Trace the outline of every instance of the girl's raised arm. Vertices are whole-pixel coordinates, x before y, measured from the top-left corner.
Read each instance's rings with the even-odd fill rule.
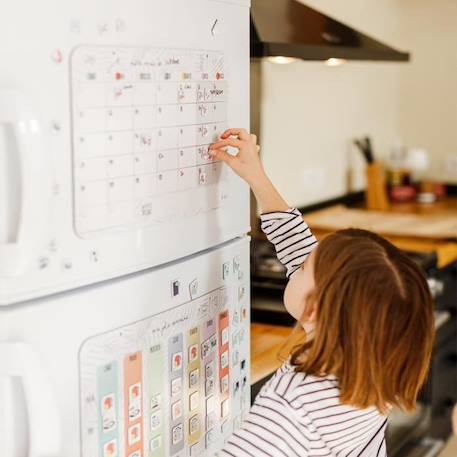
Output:
[[[286,211],[290,208],[269,179],[264,170],[259,157],[259,147],[256,143],[257,139],[255,135],[248,133],[245,129],[227,129],[221,136],[221,140],[210,146],[210,155],[215,159],[224,161],[229,166],[243,179],[249,184],[255,195],[262,212]],[[236,155],[229,154],[226,150],[229,146],[238,150]]]

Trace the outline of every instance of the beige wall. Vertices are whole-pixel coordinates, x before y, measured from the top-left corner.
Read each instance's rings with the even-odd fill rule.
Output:
[[[309,4],[399,49],[410,50],[413,54],[413,62],[404,64],[392,63],[350,62],[340,67],[327,67],[321,62],[297,62],[287,65],[276,65],[265,61],[253,65],[254,76],[261,70],[260,105],[261,121],[260,125],[263,160],[271,177],[292,204],[300,206],[335,197],[364,187],[363,164],[359,155],[351,145],[351,138],[368,133],[374,140],[375,151],[381,157],[387,158],[392,144],[399,136],[407,145],[427,147],[434,163],[429,175],[457,181],[457,175],[443,176],[445,158],[450,154],[457,154],[457,28],[452,22],[457,16],[457,3],[452,0],[436,0],[432,2],[424,0],[309,0]]]

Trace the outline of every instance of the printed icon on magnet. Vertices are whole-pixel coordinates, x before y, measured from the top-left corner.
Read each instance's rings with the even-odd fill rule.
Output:
[[[230,269],[229,262],[225,262],[223,265],[222,275],[224,280],[228,278],[230,271]]]
[[[230,376],[226,375],[222,377],[220,381],[220,385],[221,393],[225,393],[228,392],[229,386],[229,377]]]
[[[118,448],[117,441],[118,440],[114,439],[105,444],[103,447],[103,457],[118,457]]]
[[[240,285],[238,289],[238,298],[239,302],[243,298],[245,294],[245,290],[246,290],[244,285]]]
[[[212,413],[207,414],[206,419],[206,430],[208,431],[212,429],[215,426],[216,422],[216,413],[214,412],[210,412]]]
[[[199,383],[200,376],[199,375],[199,369],[197,368],[189,373],[189,387],[192,388],[198,385]]]
[[[102,410],[102,416],[103,432],[107,433],[115,429],[117,424],[116,423],[115,397],[114,393],[104,396],[101,401],[102,405],[101,412]]]
[[[198,281],[199,280],[195,279],[189,284],[189,291],[191,299],[195,298],[198,294]]]
[[[201,454],[200,443],[198,442],[196,443],[190,447],[190,456],[192,457],[196,457],[196,456]]]
[[[214,411],[215,407],[215,397],[213,396],[211,396],[206,399],[206,413],[207,415]]]
[[[182,379],[180,378],[176,378],[171,381],[171,396],[175,396],[180,395],[180,394],[182,390]]]
[[[237,256],[233,258],[233,271],[234,273],[238,271],[240,266],[240,261],[239,256]]]
[[[151,426],[151,430],[156,430],[161,424],[161,412],[160,410],[155,413],[151,415],[150,426]]]
[[[151,451],[154,451],[161,447],[162,443],[162,437],[163,436],[159,435],[150,440],[150,446],[149,446]]]
[[[183,401],[179,400],[172,404],[172,421],[175,421],[179,419],[182,415],[182,402]]]
[[[209,354],[211,347],[210,343],[210,339],[208,339],[204,341],[203,342],[201,345],[201,357],[204,358]]]
[[[221,368],[223,369],[227,367],[228,367],[229,362],[228,351],[224,351],[221,355],[220,364],[221,362]]]
[[[210,445],[214,442],[215,438],[215,436],[213,430],[209,430],[206,434],[205,439],[205,444],[206,448],[210,447]]]
[[[210,350],[213,351],[217,346],[217,336],[218,335],[214,334],[209,338],[210,346]]]
[[[205,396],[207,396],[214,392],[214,377],[211,377],[207,379],[205,383]]]
[[[172,444],[175,445],[182,441],[184,433],[183,428],[183,423],[179,424],[172,429]]]
[[[128,428],[128,445],[131,446],[137,443],[141,440],[141,426],[140,424],[136,424]]]
[[[242,321],[246,320],[247,316],[247,309],[246,307],[242,307],[241,310],[241,315]]]
[[[229,399],[227,399],[221,402],[221,417],[223,418],[227,417],[227,416],[229,412]]]
[[[205,378],[207,379],[213,377],[214,373],[214,365],[211,361],[210,363],[206,364],[205,369]]]
[[[202,185],[206,184],[207,182],[207,177],[205,172],[200,169],[199,170],[199,184]]]
[[[142,457],[142,453],[140,449],[136,450],[127,456],[130,457]]]
[[[237,365],[239,361],[239,351],[237,350],[235,350],[232,355],[232,363],[233,365]]]
[[[193,344],[195,345],[190,346],[188,352],[188,357],[189,363],[191,363],[197,360],[199,355],[198,352],[198,344]]]
[[[181,369],[182,365],[182,352],[177,352],[172,355],[172,371],[177,371]]]
[[[129,387],[129,421],[133,421],[137,419],[141,416],[142,395],[141,394],[142,387],[140,382]]]
[[[198,415],[194,415],[194,416],[190,418],[189,423],[189,431],[190,435],[192,435],[200,431],[200,421]]]
[[[199,404],[199,393],[200,392],[196,391],[189,396],[189,410],[192,411],[198,408]]]
[[[156,394],[151,397],[150,405],[150,409],[153,410],[158,409],[162,401],[162,399],[161,394]]]
[[[225,327],[221,332],[221,344],[222,346],[228,343],[229,341],[229,331],[228,327]]]
[[[180,284],[178,280],[176,280],[172,282],[172,296],[175,297],[179,295],[180,289]]]

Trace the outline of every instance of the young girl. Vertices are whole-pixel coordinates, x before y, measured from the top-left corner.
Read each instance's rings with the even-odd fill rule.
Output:
[[[386,456],[385,430],[390,409],[395,406],[407,411],[413,410],[418,394],[426,379],[432,351],[434,331],[432,299],[423,274],[411,260],[386,240],[371,232],[353,229],[341,230],[323,239],[319,245],[297,209],[291,209],[279,194],[267,177],[260,162],[256,137],[241,129],[229,129],[221,136],[221,140],[211,146],[213,159],[222,160],[250,185],[263,211],[261,218],[263,231],[275,246],[278,258],[286,267],[289,280],[284,295],[285,308],[305,328],[308,338],[262,389],[243,424],[228,441],[221,455],[236,457]],[[233,156],[225,150],[228,146],[236,148],[239,152]]]

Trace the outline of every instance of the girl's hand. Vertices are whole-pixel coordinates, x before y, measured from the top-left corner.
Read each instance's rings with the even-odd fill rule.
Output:
[[[255,135],[248,133],[245,129],[227,129],[221,136],[220,140],[210,146],[209,151],[211,155],[214,159],[223,161],[230,167],[243,179],[249,184],[257,199],[260,207],[264,212],[277,211],[286,211],[288,206],[266,175],[259,157],[259,147],[256,143],[257,139]],[[238,151],[236,155],[229,154],[226,150],[229,146],[236,148]]]
[[[231,128],[227,130],[221,135],[221,139],[210,146],[209,153],[214,159],[223,161],[230,167],[243,179],[252,187],[264,180],[266,176],[259,157],[259,148],[256,135],[250,134],[244,129]],[[231,155],[225,150],[230,146],[239,150],[236,155]]]

